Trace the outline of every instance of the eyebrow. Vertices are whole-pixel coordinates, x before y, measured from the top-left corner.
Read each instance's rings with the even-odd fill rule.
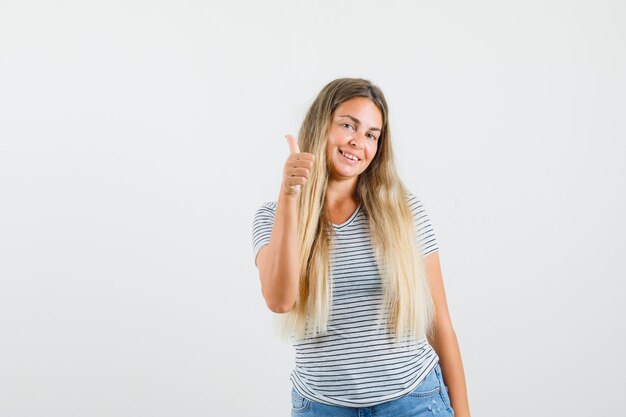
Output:
[[[356,125],[361,124],[361,122],[356,118],[350,115],[340,115],[337,117],[347,117],[351,119]],[[368,130],[375,131],[376,131],[380,132],[381,130],[380,128],[372,127]]]

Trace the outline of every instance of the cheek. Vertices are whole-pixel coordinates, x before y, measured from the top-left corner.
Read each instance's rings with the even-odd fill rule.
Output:
[[[378,151],[377,146],[378,145],[374,144],[369,148],[370,160],[374,158]]]

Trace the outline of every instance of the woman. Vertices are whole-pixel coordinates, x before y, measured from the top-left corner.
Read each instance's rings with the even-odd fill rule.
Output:
[[[283,179],[277,202],[266,202],[255,214],[253,226],[253,246],[264,298],[272,312],[283,313],[285,330],[294,338],[296,365],[292,373],[292,415],[321,416],[420,416],[441,415],[470,416],[463,367],[457,340],[449,317],[434,233],[421,203],[400,181],[394,164],[386,101],[380,89],[366,80],[346,78],[332,81],[322,89],[308,111],[297,139],[287,134],[291,153],[284,164]]]

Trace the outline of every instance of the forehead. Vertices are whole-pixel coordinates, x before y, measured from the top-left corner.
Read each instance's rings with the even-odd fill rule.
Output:
[[[364,97],[355,97],[344,102],[339,105],[335,112],[335,117],[338,117],[342,115],[350,115],[355,117],[361,121],[362,123],[371,127],[381,127],[382,123],[382,113],[373,101]]]

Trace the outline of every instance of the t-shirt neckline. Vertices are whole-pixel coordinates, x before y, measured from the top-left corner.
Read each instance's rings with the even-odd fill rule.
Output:
[[[333,222],[333,226],[335,229],[339,229],[344,227],[351,223],[357,215],[361,208],[361,204],[359,204],[353,213],[347,220],[340,224],[334,224]]]

